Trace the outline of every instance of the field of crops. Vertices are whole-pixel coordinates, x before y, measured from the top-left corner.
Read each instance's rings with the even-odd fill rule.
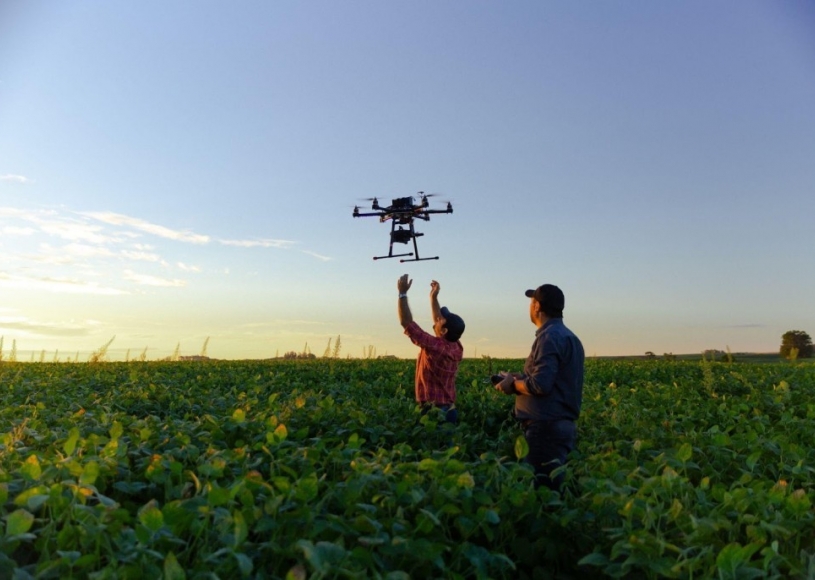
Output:
[[[464,360],[458,380],[460,425],[451,430],[431,415],[422,417],[413,402],[413,360],[314,360],[251,362],[148,362],[81,364],[0,363],[0,578],[288,578],[423,578],[815,578],[815,364],[801,362],[764,364],[670,361],[587,361],[583,411],[579,425],[579,448],[567,470],[567,486],[562,496],[532,488],[531,472],[518,458],[525,450],[509,411],[513,400],[497,393],[483,382],[491,371],[520,369],[520,361]]]

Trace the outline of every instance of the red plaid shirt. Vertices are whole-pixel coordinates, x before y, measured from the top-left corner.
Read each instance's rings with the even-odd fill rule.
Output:
[[[414,320],[405,329],[405,333],[413,343],[421,348],[417,360],[415,378],[415,396],[418,403],[430,403],[440,405],[454,404],[456,396],[455,380],[459,363],[463,357],[463,347],[459,341],[453,342],[429,334],[421,329]]]

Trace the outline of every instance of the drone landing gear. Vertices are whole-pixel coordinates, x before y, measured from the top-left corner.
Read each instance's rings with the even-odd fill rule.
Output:
[[[415,258],[409,259],[401,259],[400,263],[417,261],[432,260],[438,260],[439,257],[420,258],[416,238],[425,234],[415,232],[413,222],[409,222],[409,230],[405,230],[400,226],[398,230],[395,229],[397,221],[393,220],[390,238],[389,253],[387,256],[381,256],[372,258],[375,260],[398,257],[411,256],[415,256]],[[393,254],[393,242],[407,244],[411,239],[413,243],[414,252],[399,254]]]
[[[417,261],[432,260],[438,260],[439,258],[438,256],[434,257],[423,258],[419,258],[417,254],[417,257],[413,259],[404,259],[400,260],[400,263]]]

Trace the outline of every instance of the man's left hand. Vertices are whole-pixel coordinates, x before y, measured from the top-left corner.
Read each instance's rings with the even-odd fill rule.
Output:
[[[436,280],[432,280],[431,282],[431,286],[430,297],[433,298],[437,297],[439,293],[440,289],[440,285],[439,284]]]
[[[501,391],[505,394],[516,394],[517,392],[515,388],[515,377],[511,374],[507,374],[502,381],[496,384],[495,387],[496,389]]]

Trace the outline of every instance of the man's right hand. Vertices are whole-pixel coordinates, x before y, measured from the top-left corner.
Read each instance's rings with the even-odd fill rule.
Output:
[[[404,274],[398,279],[397,284],[398,292],[401,294],[407,293],[412,284],[412,280],[408,279],[408,274]]]

